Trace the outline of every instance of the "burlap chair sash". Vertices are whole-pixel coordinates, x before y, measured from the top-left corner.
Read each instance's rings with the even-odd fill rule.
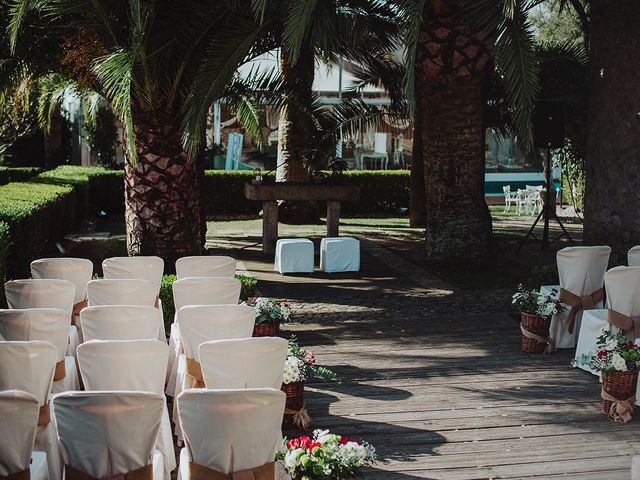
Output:
[[[611,395],[602,388],[601,395],[602,399],[608,401],[612,402],[609,412],[609,418],[615,421],[615,422],[626,423],[632,420],[635,400],[635,394],[627,399],[621,400]]]
[[[608,312],[608,323],[613,326],[618,327],[630,342],[640,338],[640,317],[634,317],[625,315],[615,310],[609,309]]]
[[[79,317],[81,310],[87,307],[88,307],[88,300],[86,299],[74,304],[72,308],[71,323],[79,328],[79,326],[76,322],[76,318]]]
[[[200,363],[194,359],[187,357],[186,360],[186,375],[188,384],[188,388],[205,388],[205,383],[203,377],[202,369]]]
[[[20,472],[16,472],[5,476],[0,476],[0,480],[30,480],[30,469],[25,470]]]
[[[241,471],[230,474],[225,474],[200,464],[189,462],[190,474],[190,480],[275,480],[275,463],[273,462],[248,470]]]
[[[53,381],[57,381],[61,380],[65,378],[66,374],[65,360],[64,359],[58,362],[57,362],[55,367]]]
[[[45,404],[40,407],[37,426],[45,426],[49,424],[51,420],[50,417],[50,413],[49,402],[48,400]]]
[[[96,478],[70,465],[65,465],[64,469],[65,473],[65,480],[154,480],[153,477],[153,469],[152,465],[147,465],[129,472],[109,477],[105,477],[101,479]]]
[[[597,303],[603,301],[604,297],[604,289],[601,288],[588,295],[579,296],[561,287],[559,297],[559,301],[570,306],[571,308],[567,317],[568,327],[568,332],[573,333],[575,326],[575,320],[579,311],[593,309]]]

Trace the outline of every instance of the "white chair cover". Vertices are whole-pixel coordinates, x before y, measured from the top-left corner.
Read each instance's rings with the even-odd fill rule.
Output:
[[[153,338],[152,340],[112,341],[93,340],[84,343],[78,347],[78,359],[81,373],[86,390],[94,390],[147,391],[163,395],[165,374],[168,355],[168,345]],[[166,404],[163,410],[160,431],[156,448],[164,455],[165,477],[169,478],[171,472],[176,466],[171,427]]]
[[[39,403],[37,398],[26,392],[18,390],[8,390],[0,392],[0,477],[5,477],[11,474],[25,471],[30,468],[31,457],[36,434],[39,411]]]
[[[162,258],[155,256],[135,256],[133,257],[114,257],[106,259],[102,262],[102,267],[105,279],[138,279],[147,280],[153,283],[156,288],[156,296],[159,292],[164,271],[164,262]]]
[[[13,309],[38,308],[57,308],[67,311],[70,318],[72,314],[75,300],[75,287],[73,283],[67,280],[57,279],[23,279],[10,281],[5,284],[5,293],[8,307]],[[80,341],[78,330],[74,325],[69,330],[69,346],[67,349],[67,355],[75,356],[75,350]]]
[[[64,378],[53,381],[52,394],[70,390],[80,390],[74,356],[65,356],[68,345],[70,318],[67,311],[59,309],[35,308],[33,309],[16,309],[0,310],[0,341],[27,341],[38,340],[52,342],[57,350],[56,363],[64,362]]]
[[[159,309],[150,306],[128,305],[103,305],[85,308],[81,313],[81,321],[84,339],[85,341],[94,340],[124,340],[157,339],[162,329],[163,318]]]
[[[577,247],[568,247],[561,250],[557,253],[557,261],[560,283],[560,287],[578,296],[589,295],[603,287],[605,274],[609,260],[611,248],[607,246],[581,246]],[[566,311],[559,315],[554,315],[551,320],[550,335],[558,348],[574,348],[577,342],[583,311],[579,311],[576,317],[573,333],[569,333],[567,318],[570,307],[564,304]],[[602,308],[602,303],[595,304],[595,308]]]
[[[138,469],[152,463],[164,402],[159,394],[148,392],[132,392],[104,391],[102,392],[73,392],[57,395],[52,402],[60,445],[64,463],[84,472],[95,478],[111,477]],[[154,469],[154,479],[162,478],[162,471],[158,472]]]
[[[178,259],[175,264],[177,277],[179,279],[190,277],[234,277],[237,265],[237,260],[228,256],[190,256]]]
[[[337,272],[360,271],[360,241],[351,237],[326,237],[321,240],[320,253],[320,269],[328,273]]]
[[[284,366],[288,350],[288,341],[278,337],[262,337],[258,338],[250,338],[213,341],[202,343],[198,350],[205,384],[207,388],[224,389],[257,388],[270,388],[279,389],[282,385]]]
[[[238,305],[241,289],[241,284],[239,280],[229,277],[190,277],[178,280],[173,283],[173,291],[174,303],[176,312],[186,305],[222,305],[229,304]],[[177,358],[181,352],[179,329],[176,320],[171,326],[169,345],[170,345],[170,355],[167,373],[167,393],[172,396],[175,389],[175,374],[177,370]]]
[[[626,267],[622,266],[610,269],[605,275],[605,285],[607,296],[607,307],[628,316],[640,316],[640,267]],[[607,309],[584,311],[576,352],[576,359],[583,355],[589,355],[594,351],[597,338],[604,329],[609,329]],[[599,372],[593,371],[586,366],[581,365],[578,367],[599,376]]]
[[[103,279],[90,281],[87,286],[89,306],[106,305],[131,305],[154,306],[157,294],[154,284],[150,281],[137,279]]]
[[[314,270],[314,245],[311,240],[304,238],[292,238],[288,239],[281,239],[277,240],[274,261],[274,270],[282,274],[287,273],[312,273]]]
[[[180,462],[180,476],[182,480],[189,479],[189,460],[227,475],[231,473],[254,468],[274,461],[274,456],[282,441],[281,420],[286,397],[283,391],[266,388],[262,389],[219,390],[195,389],[184,391],[177,400],[180,419],[184,427],[187,454],[181,455]]]
[[[640,266],[640,245],[632,247],[629,251],[627,255],[628,259],[628,266]]]
[[[40,407],[48,404],[49,393],[51,389],[57,355],[57,350],[52,343],[44,341],[12,341],[8,342],[0,342],[0,390],[22,390],[34,396],[38,401]],[[58,445],[53,424],[49,424],[38,427],[34,446],[34,450],[46,452],[48,468],[51,479],[61,479],[61,466]]]

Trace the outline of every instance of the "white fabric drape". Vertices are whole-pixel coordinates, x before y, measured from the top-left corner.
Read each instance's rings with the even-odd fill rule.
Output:
[[[288,273],[310,273],[314,271],[315,264],[314,255],[314,246],[312,240],[301,238],[293,239],[279,239],[276,244],[274,264],[274,270],[281,274]]]
[[[36,432],[39,412],[39,403],[37,398],[27,392],[19,390],[8,390],[0,392],[0,476],[7,476],[14,473],[22,472],[29,469]]]
[[[628,251],[627,258],[628,262],[628,266],[640,266],[640,245],[638,245],[633,247]]]
[[[175,264],[177,277],[179,279],[190,277],[233,277],[236,271],[237,265],[236,259],[228,256],[192,256],[188,257],[183,257],[177,260]]]
[[[81,315],[81,323],[85,341],[94,340],[125,340],[148,339],[157,339],[161,331],[163,322],[162,314],[157,308],[150,306],[128,305],[103,305],[89,307],[82,310]]]
[[[360,243],[357,239],[349,237],[326,237],[321,240],[320,253],[320,269],[328,273],[337,272],[360,271]]]

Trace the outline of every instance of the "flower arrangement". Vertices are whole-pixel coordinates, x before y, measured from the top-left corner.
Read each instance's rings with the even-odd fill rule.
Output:
[[[285,363],[283,382],[285,385],[297,382],[302,382],[311,377],[316,377],[328,380],[337,380],[337,375],[328,368],[316,365],[316,360],[314,355],[309,351],[301,348],[295,335],[292,335],[289,340],[288,353]]]
[[[253,307],[256,313],[256,324],[278,324],[288,322],[291,318],[291,311],[290,306],[286,303],[264,297],[253,297],[247,299],[243,304]]]
[[[314,430],[313,437],[303,436],[289,440],[285,439],[281,449],[276,455],[276,460],[282,460],[287,473],[295,480],[346,480],[351,479],[357,474],[359,469],[374,464],[376,460],[375,448],[367,443],[330,433],[329,430]]]
[[[575,366],[584,365],[593,370],[607,373],[618,372],[636,371],[640,369],[640,346],[629,340],[622,334],[613,332],[603,329],[596,342],[596,349],[594,353],[582,355],[571,363]]]
[[[512,304],[522,313],[544,317],[550,317],[565,310],[560,301],[538,291],[525,288],[521,283],[512,298]]]

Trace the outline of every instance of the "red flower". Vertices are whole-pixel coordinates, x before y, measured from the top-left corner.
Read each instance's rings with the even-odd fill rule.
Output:
[[[311,445],[312,444],[311,439],[307,436],[300,436],[299,439],[301,448],[302,447],[307,447]]]
[[[607,353],[605,351],[601,351],[597,353],[599,359],[605,360],[607,357]]]
[[[310,453],[311,454],[313,455],[315,450],[318,449],[320,449],[322,446],[323,445],[319,442],[314,442],[310,444],[308,449]]]
[[[297,438],[290,440],[287,443],[287,447],[290,448],[299,448],[300,446],[300,440]]]
[[[348,437],[342,437],[340,440],[340,445],[343,445],[351,441],[352,440]]]

